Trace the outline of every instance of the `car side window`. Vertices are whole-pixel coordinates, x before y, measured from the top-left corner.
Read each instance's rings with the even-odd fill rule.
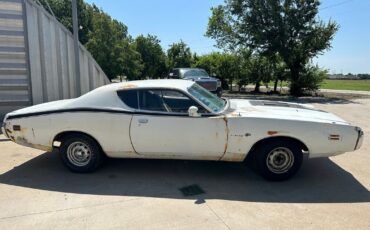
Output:
[[[120,99],[129,107],[134,109],[152,111],[162,112],[179,113],[188,113],[189,107],[194,106],[198,107],[198,112],[203,114],[208,112],[204,107],[198,104],[198,103],[181,92],[174,90],[148,89],[144,89],[140,90],[122,90],[117,92]]]
[[[207,111],[195,101],[184,94],[178,91],[172,90],[162,90],[162,95],[163,101],[168,112],[181,113],[187,113],[189,108],[189,107],[194,106],[198,107],[198,112],[201,113],[207,113]]]
[[[137,90],[120,90],[122,91],[118,91],[117,93],[119,97],[125,104],[131,108],[137,109],[139,108],[138,97]]]
[[[140,90],[138,91],[139,95],[139,109],[144,110],[154,111],[167,112],[167,110],[164,104],[162,99],[161,90],[153,90],[149,89],[147,90]]]

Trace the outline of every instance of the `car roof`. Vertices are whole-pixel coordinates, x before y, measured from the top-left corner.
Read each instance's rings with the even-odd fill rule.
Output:
[[[116,91],[120,90],[129,89],[152,88],[173,88],[177,89],[184,90],[186,91],[190,86],[194,84],[194,82],[189,80],[175,79],[156,79],[154,80],[144,80],[130,81],[117,83],[113,83],[102,87],[100,88],[103,88]]]
[[[111,107],[124,108],[128,109],[117,96],[116,92],[122,90],[152,88],[163,88],[176,89],[184,91],[187,91],[188,88],[194,84],[194,82],[189,80],[167,79],[160,79],[156,80],[146,80],[130,81],[118,83],[114,83],[103,86],[89,92],[74,100],[70,105],[72,107]]]

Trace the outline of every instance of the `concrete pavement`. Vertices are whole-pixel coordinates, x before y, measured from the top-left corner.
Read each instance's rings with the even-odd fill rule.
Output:
[[[343,94],[346,95],[357,95],[370,96],[370,91],[366,91],[352,90],[341,90],[325,89],[319,89],[319,92],[324,93],[333,93],[341,95]]]
[[[360,99],[314,104],[320,108],[332,112],[362,127],[365,131],[364,146],[358,151],[326,159],[316,159],[305,161],[301,170],[293,179],[285,182],[275,183],[265,181],[252,171],[237,163],[153,160],[109,160],[98,172],[91,174],[73,174],[63,167],[57,153],[46,153],[17,145],[0,137],[0,151],[2,157],[0,163],[0,229],[171,229],[349,229],[370,229],[370,223],[370,117],[370,99]],[[184,197],[178,189],[191,184],[198,184],[206,193],[201,195]]]

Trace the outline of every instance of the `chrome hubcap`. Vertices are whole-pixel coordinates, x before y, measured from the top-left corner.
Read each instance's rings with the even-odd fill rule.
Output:
[[[73,164],[80,167],[85,166],[88,164],[91,159],[91,151],[89,147],[85,144],[82,142],[72,142],[74,143],[70,144],[67,150],[67,156],[69,161]]]
[[[279,147],[274,149],[267,155],[266,162],[267,166],[270,171],[274,173],[281,174],[286,172],[293,166],[294,162],[294,156],[291,150],[287,148],[283,147]]]

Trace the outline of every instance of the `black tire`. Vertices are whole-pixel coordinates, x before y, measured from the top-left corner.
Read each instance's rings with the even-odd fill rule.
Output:
[[[63,162],[65,166],[73,172],[84,173],[95,171],[101,164],[104,158],[101,148],[95,140],[88,136],[81,134],[75,134],[68,136],[62,140],[61,146],[59,152],[60,150],[60,155]]]
[[[295,175],[302,165],[303,157],[302,149],[299,143],[294,141],[284,140],[273,140],[268,142],[261,145],[255,150],[253,160],[255,160],[255,165],[258,172],[266,179],[272,181],[281,181],[286,180],[290,178]]]

